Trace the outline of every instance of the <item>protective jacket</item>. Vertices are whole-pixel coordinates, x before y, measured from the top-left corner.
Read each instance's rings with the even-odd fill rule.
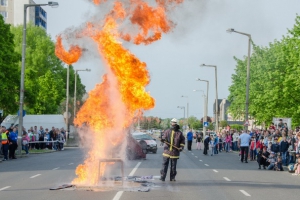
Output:
[[[4,132],[1,134],[1,144],[4,145],[9,143],[8,139],[8,135],[9,135],[8,131]]]
[[[165,131],[162,137],[162,139],[166,142],[164,146],[164,151],[163,156],[166,157],[178,159],[179,157],[180,152],[177,148],[181,148],[183,149],[185,144],[185,137],[184,137],[182,132],[179,130],[179,126],[177,124],[177,126],[172,128]],[[178,147],[176,148],[174,147]],[[170,144],[167,144],[168,143]]]

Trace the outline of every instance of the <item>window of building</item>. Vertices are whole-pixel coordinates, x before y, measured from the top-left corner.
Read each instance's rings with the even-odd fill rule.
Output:
[[[0,5],[3,6],[7,6],[8,4],[8,0],[0,0]]]
[[[8,16],[8,15],[6,11],[0,11],[0,14],[4,17],[4,21]]]

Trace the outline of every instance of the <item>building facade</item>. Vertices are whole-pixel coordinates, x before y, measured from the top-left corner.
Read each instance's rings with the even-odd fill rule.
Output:
[[[15,26],[19,25],[23,25],[24,17],[24,4],[34,4],[36,3],[32,0],[0,0],[0,14],[3,16],[6,23],[11,24]],[[26,20],[28,24],[30,22],[45,29],[46,31],[47,27],[47,13],[39,6],[35,7],[31,7],[27,8],[27,15]]]

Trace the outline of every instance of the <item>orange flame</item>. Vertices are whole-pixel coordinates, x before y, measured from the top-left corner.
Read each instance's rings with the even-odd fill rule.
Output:
[[[57,40],[55,51],[56,56],[64,62],[69,65],[74,63],[77,62],[80,57],[82,52],[80,48],[77,46],[71,46],[69,52],[65,51],[62,44],[62,39],[60,35],[59,37],[58,35]]]
[[[149,84],[150,79],[146,63],[142,62],[134,55],[122,46],[121,39],[132,42],[136,44],[149,44],[157,40],[161,39],[162,33],[167,33],[174,27],[174,23],[167,19],[167,12],[173,3],[179,4],[184,0],[156,0],[156,7],[152,7],[144,1],[140,0],[129,0],[127,4],[120,1],[115,1],[113,8],[107,15],[102,26],[91,22],[87,23],[85,29],[78,35],[90,37],[98,46],[98,50],[107,67],[108,73],[103,76],[103,82],[99,84],[89,93],[89,97],[78,113],[73,123],[78,126],[88,127],[88,131],[81,133],[81,138],[92,138],[89,142],[90,150],[84,164],[78,166],[76,170],[77,178],[72,182],[78,184],[97,185],[99,182],[99,175],[102,176],[105,171],[105,166],[113,163],[101,163],[99,172],[99,159],[112,157],[116,150],[125,144],[126,140],[127,129],[134,121],[135,116],[141,117],[142,110],[148,110],[154,107],[155,101],[144,88]],[[61,37],[57,37],[56,54],[61,60],[67,63],[76,62],[81,55],[81,51],[79,47],[71,47],[69,52],[65,51],[62,46]],[[118,25],[130,21],[134,27],[138,27],[138,33],[128,32],[125,31]],[[93,0],[94,5],[99,5],[106,2],[106,0]]]

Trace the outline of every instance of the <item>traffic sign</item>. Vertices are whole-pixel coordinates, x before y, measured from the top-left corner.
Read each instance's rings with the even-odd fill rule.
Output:
[[[24,109],[22,115],[23,113],[23,118],[26,114],[26,111]],[[19,117],[20,114],[19,109],[17,114]]]
[[[244,126],[250,126],[248,119],[244,124]]]
[[[204,127],[208,127],[208,122],[204,122],[203,125]]]

